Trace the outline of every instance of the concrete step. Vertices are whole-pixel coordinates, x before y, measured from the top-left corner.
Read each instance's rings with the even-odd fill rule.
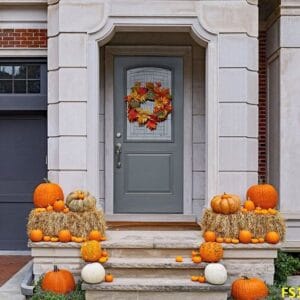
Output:
[[[159,277],[170,278],[186,279],[193,275],[200,275],[203,271],[207,263],[203,263],[197,264],[192,262],[190,257],[185,257],[182,263],[175,262],[174,258],[116,258],[112,257],[104,265],[106,272],[111,273],[118,278],[130,277],[135,278],[145,277],[146,278],[155,278]]]
[[[157,277],[158,278],[117,278],[111,283],[89,284],[84,283],[82,287],[86,292],[86,300],[122,299],[123,300],[172,300],[182,299],[197,300],[227,300],[227,294],[230,289],[230,284],[228,283],[218,286],[207,284],[201,284],[197,282],[193,282],[189,279],[169,279]]]

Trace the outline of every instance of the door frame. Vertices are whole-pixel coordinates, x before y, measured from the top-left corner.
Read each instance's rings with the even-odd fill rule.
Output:
[[[184,83],[183,92],[184,96],[183,129],[183,215],[188,215],[192,214],[192,48],[189,46],[105,46],[105,98],[104,102],[105,108],[105,152],[104,182],[105,196],[105,212],[110,215],[114,215],[114,127],[114,113],[113,72],[114,56],[130,56],[134,55],[147,56],[179,56],[183,58],[183,73]]]

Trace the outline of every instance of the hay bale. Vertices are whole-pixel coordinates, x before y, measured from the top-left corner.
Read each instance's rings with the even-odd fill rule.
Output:
[[[285,235],[285,223],[279,212],[275,215],[266,214],[266,215],[261,214],[257,214],[253,212],[244,212],[240,211],[236,213],[227,215],[214,213],[211,209],[206,209],[202,218],[201,223],[202,227],[204,231],[210,230],[216,232],[218,236],[225,237],[238,238],[239,234],[239,231],[244,229],[248,230],[256,237],[264,237],[267,232],[272,231],[276,231],[280,236],[281,240],[283,240]]]
[[[29,216],[27,226],[27,231],[28,235],[32,229],[41,229],[45,235],[53,236],[57,236],[59,231],[63,229],[68,229],[73,236],[82,237],[87,237],[90,231],[94,229],[99,230],[104,236],[106,227],[105,219],[103,211],[95,210],[83,212],[71,212],[66,213],[60,212],[37,212],[34,210],[32,210]]]

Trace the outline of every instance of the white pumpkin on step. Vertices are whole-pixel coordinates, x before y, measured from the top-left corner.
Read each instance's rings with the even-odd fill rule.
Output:
[[[90,263],[84,266],[81,271],[81,277],[84,282],[92,284],[100,283],[100,282],[104,281],[105,275],[105,270],[101,264],[97,262],[93,263]]]
[[[205,276],[207,282],[213,284],[220,285],[225,283],[227,279],[227,271],[225,267],[222,264],[218,263],[211,263],[207,265],[204,272]]]

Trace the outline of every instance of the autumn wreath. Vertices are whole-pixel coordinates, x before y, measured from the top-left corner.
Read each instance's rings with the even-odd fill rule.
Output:
[[[129,122],[137,122],[141,126],[145,126],[151,130],[155,130],[157,127],[157,123],[165,121],[172,110],[172,99],[169,88],[162,87],[160,82],[152,83],[154,82],[147,82],[144,86],[140,82],[136,82],[132,88],[131,86],[131,93],[124,98],[127,103],[127,115]],[[140,106],[147,101],[154,101],[154,107],[152,112],[148,109],[144,109]]]

